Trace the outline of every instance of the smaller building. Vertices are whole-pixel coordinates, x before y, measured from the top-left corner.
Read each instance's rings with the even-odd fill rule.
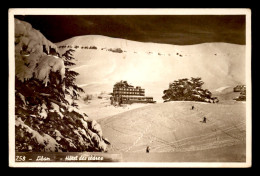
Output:
[[[233,91],[236,92],[242,92],[246,90],[246,86],[244,85],[236,85],[238,86],[234,87]]]
[[[240,87],[236,86],[234,89],[234,92],[239,92],[240,92],[240,93],[239,97],[238,97],[233,100],[242,101],[246,101],[246,86],[242,85],[244,86],[238,86]],[[236,91],[235,90],[236,87]]]
[[[123,95],[122,98],[122,104],[126,104],[139,103],[154,103],[153,98],[153,97],[137,96],[127,96]]]

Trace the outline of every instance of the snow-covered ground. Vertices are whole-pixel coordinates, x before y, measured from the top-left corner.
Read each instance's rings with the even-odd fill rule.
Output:
[[[81,111],[85,113],[92,119],[96,120],[111,116],[115,115],[128,111],[142,107],[152,105],[150,104],[134,104],[130,105],[114,106],[110,104],[110,100],[106,98],[98,99],[99,98],[95,98],[92,100],[87,101],[89,102],[79,101],[77,102]]]
[[[220,92],[221,92],[226,89],[230,87],[231,86],[224,86],[222,87],[221,87],[215,90],[215,91]]]
[[[243,102],[238,102],[231,99],[221,101],[217,104],[213,104],[201,102],[183,101],[173,101],[165,103],[147,104],[140,104],[124,105],[121,107],[115,107],[110,105],[109,96],[104,96],[102,99],[94,98],[87,103],[82,101],[79,104],[80,109],[87,114],[90,118],[98,121],[101,125],[104,136],[112,143],[108,150],[110,152],[129,153],[144,153],[147,146],[151,149],[151,153],[165,152],[172,153],[185,152],[198,153],[195,155],[201,155],[201,160],[212,152],[219,152],[212,156],[210,160],[218,159],[220,155],[223,161],[230,160],[240,160],[245,153],[245,131],[246,127],[245,123],[246,119],[245,111],[246,104]],[[236,159],[232,157],[236,154],[230,152],[225,159],[224,153],[234,146],[241,152]],[[207,123],[202,123],[203,116],[207,118]],[[195,109],[191,110],[191,105],[195,105]],[[131,156],[125,156],[130,159],[136,155]]]
[[[212,104],[196,102],[168,102],[166,103],[160,103],[135,109],[109,117],[98,120],[102,127],[103,133],[110,140],[111,144],[109,151],[112,152],[124,152],[144,153],[147,146],[151,148],[150,152],[179,152],[202,151],[212,149],[217,149],[223,147],[230,147],[243,144],[245,143],[245,131],[246,127],[245,123],[246,119],[245,112],[245,104],[240,102],[234,102],[234,104],[225,103],[219,104]],[[207,123],[202,123],[203,116],[207,118]],[[191,105],[195,105],[195,109],[191,110]],[[245,152],[245,148],[240,150],[243,150],[241,151]]]
[[[156,104],[140,104],[126,105],[122,107],[115,107],[110,105],[109,97],[95,98],[87,102],[79,101],[79,108],[89,116],[89,118],[97,120],[102,126],[103,135],[112,143],[108,152],[137,153],[144,153],[147,146],[150,146],[151,153],[164,152],[176,153],[177,152],[191,152],[206,151],[201,155],[206,159],[209,150],[216,151],[215,162],[218,158],[218,153],[221,153],[220,148],[233,152],[229,149],[235,146],[242,146],[241,151],[237,156],[243,155],[245,151],[245,103],[241,102],[236,102],[232,100],[237,93],[232,92],[232,87],[237,85],[245,83],[245,46],[225,43],[206,43],[193,45],[183,46],[149,43],[144,43],[101,36],[82,36],[72,38],[57,44],[59,46],[69,45],[73,47],[77,45],[79,48],[75,49],[74,57],[76,58],[76,64],[72,69],[80,74],[77,78],[77,84],[81,86],[87,94],[96,94],[103,91],[112,92],[114,84],[121,80],[125,80],[129,83],[135,86],[140,86],[145,89],[145,95],[154,97]],[[168,89],[169,83],[177,79],[186,78],[201,77],[204,82],[203,88],[208,89],[217,94],[220,101],[218,104],[213,104],[194,102],[174,102],[162,103],[163,90]],[[106,50],[112,48],[121,48],[124,52],[120,53],[116,53]],[[96,46],[98,49],[80,49],[86,46]],[[207,123],[200,122],[204,116],[208,119]],[[191,110],[191,105],[195,105],[195,110]]]

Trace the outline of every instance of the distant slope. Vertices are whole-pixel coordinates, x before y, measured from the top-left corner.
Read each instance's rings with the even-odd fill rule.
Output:
[[[56,44],[59,46],[71,46],[77,51],[74,54],[77,65],[73,68],[81,74],[77,77],[77,82],[87,93],[98,93],[101,91],[112,91],[112,87],[115,82],[122,80],[126,80],[134,85],[140,85],[146,89],[146,95],[154,96],[156,100],[161,100],[163,90],[168,88],[168,83],[176,79],[188,77],[201,77],[205,84],[204,86],[209,89],[216,89],[225,86],[232,86],[245,83],[245,46],[225,43],[206,43],[202,44],[181,46],[175,45],[136,42],[127,40],[95,35],[89,36],[83,36],[75,37]],[[109,51],[109,49],[115,49],[119,48],[123,51],[119,53]],[[98,49],[80,49],[87,46],[94,46]],[[61,48],[62,53],[69,48]],[[77,50],[73,47],[78,46]]]
[[[225,86],[227,87],[222,87],[215,90],[215,92],[213,89],[212,93],[216,96],[217,96],[220,101],[234,100],[236,98],[240,95],[240,92],[233,92],[233,88],[235,87],[229,87]]]
[[[197,151],[202,151],[210,149],[216,149],[222,147],[227,147],[244,144],[245,140],[245,103],[237,102],[231,105],[227,104],[211,104],[195,102],[167,102],[169,103],[164,103],[152,105],[136,109],[110,117],[98,120],[103,130],[104,135],[108,136],[112,145],[108,151],[113,152],[136,152],[145,153],[146,146],[150,146],[150,152],[174,152]],[[207,117],[207,123],[201,123],[203,116]],[[191,110],[191,105],[195,105],[195,110]]]

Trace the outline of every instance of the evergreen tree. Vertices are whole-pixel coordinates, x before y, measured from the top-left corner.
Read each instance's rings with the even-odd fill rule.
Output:
[[[69,49],[62,55],[62,57],[64,60],[64,65],[68,68],[65,68],[65,89],[66,87],[65,92],[66,94],[70,95],[70,96],[73,100],[77,100],[79,96],[80,98],[79,92],[84,92],[84,90],[76,85],[75,83],[76,77],[77,76],[80,74],[76,72],[69,69],[68,67],[76,64],[71,61],[75,59],[72,54],[75,50]],[[74,106],[77,106],[77,104],[75,103],[71,104]]]
[[[169,89],[163,91],[163,95],[164,94],[162,98],[166,101],[198,101],[211,102],[218,101],[216,97],[212,97],[211,98],[212,94],[209,90],[205,89],[206,90],[202,89],[202,85],[205,83],[200,79],[202,78],[193,78],[192,76],[190,80],[186,78],[177,80],[169,84]]]
[[[73,50],[66,51],[61,58],[57,51],[58,47],[49,41],[37,30],[32,31],[27,28],[29,24],[21,21],[15,20],[15,93],[15,150],[21,152],[26,152],[30,151],[37,152],[61,152],[59,151],[70,152],[97,151],[106,151],[106,145],[110,143],[106,140],[103,140],[101,127],[97,122],[90,119],[83,113],[74,106],[78,106],[70,99],[75,100],[79,96],[78,92],[84,91],[75,84],[75,78],[79,73],[72,71],[67,67],[74,66],[72,54]]]
[[[128,81],[124,81],[122,80],[118,82],[113,86],[116,88],[128,88],[126,87],[131,86],[126,82]]]

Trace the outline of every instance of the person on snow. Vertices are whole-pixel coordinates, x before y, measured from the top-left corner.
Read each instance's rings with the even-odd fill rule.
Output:
[[[150,149],[149,146],[147,146],[146,151],[146,153],[149,153]]]
[[[206,123],[206,117],[203,117],[203,123]]]

